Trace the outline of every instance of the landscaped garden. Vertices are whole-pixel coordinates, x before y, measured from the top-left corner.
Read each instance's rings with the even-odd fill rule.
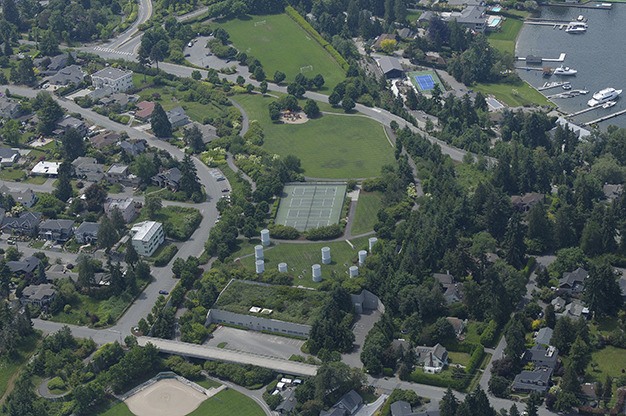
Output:
[[[357,115],[336,115],[326,114],[302,124],[282,124],[274,123],[269,119],[268,106],[276,98],[254,94],[250,95],[236,95],[235,100],[243,106],[250,119],[258,121],[263,129],[265,138],[263,146],[267,151],[284,156],[291,154],[300,158],[306,177],[337,179],[364,178],[378,176],[383,165],[395,163],[393,148],[386,138],[382,125],[366,117]]]

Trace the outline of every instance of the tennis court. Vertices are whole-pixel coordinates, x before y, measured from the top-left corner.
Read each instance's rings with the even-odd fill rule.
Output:
[[[419,92],[428,92],[434,89],[435,85],[439,85],[440,90],[444,93],[445,89],[435,71],[429,70],[424,71],[415,71],[408,74],[409,79]]]
[[[424,91],[428,90],[432,90],[434,88],[435,82],[433,79],[431,74],[427,74],[425,75],[417,75],[416,74],[415,79],[418,84],[419,88]]]
[[[336,224],[340,221],[346,190],[346,185],[337,183],[304,183],[285,185],[276,217],[277,224],[293,227],[300,231]]]

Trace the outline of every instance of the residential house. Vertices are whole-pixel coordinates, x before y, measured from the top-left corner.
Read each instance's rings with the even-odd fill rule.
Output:
[[[527,212],[535,205],[543,202],[545,197],[544,194],[532,192],[533,193],[527,193],[523,195],[515,195],[511,197],[511,202],[514,208],[522,212]]]
[[[605,197],[608,201],[612,201],[620,197],[623,192],[624,186],[621,184],[604,184],[603,187],[603,193]]]
[[[373,50],[381,50],[383,41],[388,40],[396,40],[396,35],[394,34],[381,34],[376,40],[372,46]]]
[[[133,221],[137,214],[136,206],[134,200],[131,198],[107,198],[104,204],[104,211],[106,215],[110,217],[111,213],[114,209],[118,209],[122,215],[123,218],[126,223]]]
[[[143,140],[137,140],[133,141],[125,140],[119,143],[119,145],[122,149],[126,153],[131,156],[136,156],[146,151],[146,142]]]
[[[105,88],[110,88],[113,93],[118,92],[124,92],[134,87],[132,78],[133,72],[112,67],[105,67],[105,68],[91,75],[92,83],[96,89]]]
[[[156,186],[163,187],[167,188],[175,192],[178,190],[179,185],[182,175],[178,168],[172,168],[162,172],[152,177],[152,181]]]
[[[589,401],[594,401],[598,400],[598,383],[594,382],[592,383],[586,382],[581,385],[581,395]]]
[[[409,28],[406,28],[406,27],[397,31],[398,37],[400,37],[402,39],[414,39],[416,34],[415,33],[414,31]]]
[[[151,256],[164,241],[165,236],[162,224],[154,221],[144,221],[136,224],[132,227],[131,232],[132,238],[131,242],[137,253],[143,256]]]
[[[100,149],[104,148],[104,147],[113,145],[119,142],[121,136],[117,133],[109,131],[105,131],[94,136],[89,139],[90,142],[95,148]]]
[[[136,104],[137,110],[135,113],[135,118],[141,121],[149,122],[155,107],[155,103],[148,101],[142,101]]]
[[[55,298],[56,292],[52,284],[46,283],[45,284],[33,285],[27,286],[23,291],[20,300],[22,304],[33,304],[42,307],[47,305]]]
[[[287,415],[291,414],[294,410],[297,404],[297,400],[295,396],[295,389],[289,388],[283,396],[283,401],[276,407],[276,411],[281,415]]]
[[[559,317],[568,317],[573,319],[577,319],[583,317],[588,318],[590,313],[589,309],[583,304],[583,302],[578,299],[574,299],[572,302],[566,305],[562,313],[556,315]]]
[[[88,157],[77,157],[72,163],[76,177],[92,182],[97,182],[101,181],[104,177],[103,166],[97,162],[96,158]]]
[[[74,234],[77,243],[82,244],[95,244],[97,241],[97,236],[99,228],[99,224],[95,222],[82,222],[80,226],[75,229]]]
[[[520,374],[516,375],[511,387],[512,390],[518,392],[536,392],[543,393],[547,392],[550,387],[551,377],[553,370],[549,368],[539,368],[531,371],[523,370]]]
[[[444,367],[448,365],[448,353],[445,347],[444,347],[438,343],[434,347],[420,346],[415,348],[416,351],[417,361],[419,365],[423,366],[424,372],[429,373],[438,373],[442,371]]]
[[[14,165],[18,161],[20,154],[17,149],[5,148],[0,148],[0,167],[9,167]]]
[[[557,297],[551,301],[551,303],[554,308],[555,312],[562,312],[567,304],[567,301],[559,296]]]
[[[47,281],[51,283],[57,280],[64,279],[68,278],[75,282],[78,280],[78,273],[76,272],[76,268],[72,271],[68,270],[65,265],[59,264],[52,264],[46,271],[46,277]]]
[[[485,12],[486,10],[484,6],[474,5],[469,5],[459,13],[461,14],[452,13],[450,18],[455,18],[459,24],[475,32],[483,33],[488,28],[488,18]]]
[[[1,226],[2,232],[18,235],[24,235],[31,236],[35,233],[41,220],[41,213],[23,212],[17,217],[9,217],[5,216],[2,220],[2,224]]]
[[[86,75],[83,71],[81,67],[77,65],[70,65],[60,70],[55,74],[51,76],[46,79],[46,83],[57,86],[67,86],[71,84],[80,84],[84,79]]]
[[[329,411],[324,411],[320,412],[320,416],[334,416],[339,415],[343,416],[348,415],[354,415],[363,404],[363,399],[355,390],[351,390],[343,396],[341,398]]]
[[[27,208],[31,208],[35,204],[37,200],[37,196],[33,190],[29,188],[22,190],[13,190],[4,185],[0,186],[0,187],[0,193],[4,195],[10,195],[16,203],[20,203]]]
[[[57,129],[53,132],[58,135],[62,135],[70,129],[74,129],[83,137],[87,135],[88,131],[87,125],[83,121],[71,116],[67,116],[57,123]]]
[[[42,261],[38,257],[30,256],[17,261],[8,261],[6,264],[9,269],[13,275],[28,277],[33,277]]]
[[[458,302],[462,300],[461,286],[455,282],[453,275],[448,273],[444,274],[440,273],[435,273],[433,276],[439,283],[444,291],[443,295],[445,300],[447,304],[450,304]]]
[[[548,327],[544,327],[537,331],[535,338],[535,344],[541,346],[550,346],[553,333],[552,329]]]
[[[382,56],[376,60],[378,65],[382,72],[385,77],[389,79],[394,78],[402,78],[404,70],[398,58],[387,56]]]
[[[185,111],[182,107],[178,106],[166,112],[167,117],[173,129],[184,126],[190,123],[191,121],[187,115],[186,115]]]
[[[585,279],[589,276],[589,273],[583,268],[580,267],[575,270],[571,272],[564,273],[562,278],[559,281],[559,291],[563,293],[568,293],[574,295],[578,295],[583,292],[584,287],[584,283]]]
[[[556,124],[564,128],[571,130],[575,133],[579,140],[584,139],[591,135],[591,131],[577,125],[573,123],[562,117],[557,117]],[[557,127],[550,130],[549,134],[553,137],[556,131]],[[541,58],[539,58],[539,65],[543,64]],[[528,60],[525,62],[528,63]]]
[[[442,66],[446,66],[447,62],[444,57],[443,57],[437,52],[431,51],[429,51],[425,53],[425,58],[426,62],[435,65]]]
[[[536,368],[547,368],[553,370],[555,370],[558,364],[558,349],[552,346],[535,345],[529,349],[524,353],[523,360],[528,363],[533,363]]]
[[[436,410],[431,410],[420,412],[413,412],[410,403],[403,401],[396,401],[390,405],[391,416],[440,416],[440,411]]]
[[[139,97],[135,95],[131,95],[124,93],[115,93],[108,96],[104,97],[99,100],[102,105],[107,106],[118,106],[122,109],[126,109],[130,104],[136,102]]]
[[[74,222],[72,220],[54,219],[49,219],[42,222],[39,226],[39,238],[51,241],[60,242],[65,242],[71,238],[73,234],[73,226]]]
[[[467,320],[463,320],[456,317],[446,317],[446,320],[450,323],[454,330],[456,338],[460,340],[463,338],[463,333],[465,329],[467,322]]]
[[[138,177],[130,172],[128,165],[117,164],[113,164],[107,172],[107,181],[111,183],[119,183],[125,186],[137,186],[140,181]]]
[[[22,109],[20,103],[8,97],[2,93],[0,93],[0,117],[8,119],[13,118],[17,118],[20,114]]]
[[[31,175],[38,176],[56,177],[58,174],[58,170],[61,163],[59,162],[55,162],[41,161],[35,165],[31,171]]]

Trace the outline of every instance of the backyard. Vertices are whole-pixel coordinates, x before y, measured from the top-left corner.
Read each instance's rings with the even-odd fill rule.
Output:
[[[374,226],[378,221],[377,216],[378,212],[382,207],[382,193],[378,192],[365,192],[361,191],[358,198],[355,216],[353,220],[351,231],[351,235],[357,235],[372,231]]]
[[[611,346],[607,346],[592,353],[592,359],[587,369],[587,374],[591,375],[595,380],[604,382],[607,376],[616,377],[622,377],[626,369],[626,350]],[[594,369],[593,364],[598,366]]]
[[[481,83],[473,85],[473,90],[482,92],[485,96],[490,95],[494,95],[496,99],[501,101],[509,106],[515,107],[535,105],[547,106],[554,107],[554,104],[550,101],[538,91],[524,81],[520,81],[515,84],[504,83],[492,84],[487,84]]]
[[[264,130],[265,140],[263,147],[270,152],[284,156],[292,154],[300,158],[306,177],[336,179],[365,178],[378,176],[383,165],[395,163],[394,149],[387,140],[382,125],[364,116],[354,115],[349,116],[326,114],[319,118],[297,125],[272,123],[269,117],[268,106],[275,98],[253,94],[249,95],[236,95],[235,100],[242,105],[251,120],[257,120]]]
[[[322,47],[316,40],[311,38],[298,24],[285,14],[276,15],[252,16],[220,22],[220,26],[227,31],[234,46],[240,51],[258,58],[262,64],[267,77],[271,79],[276,71],[280,71],[286,74],[286,81],[291,82],[297,74],[302,72],[305,76],[310,77],[320,74],[325,78],[325,89],[331,89],[345,78],[345,74],[337,62]]]
[[[515,54],[515,45],[517,37],[523,25],[523,17],[515,17],[507,16],[503,22],[500,30],[492,32],[488,35],[489,44],[500,52],[507,52],[514,56]]]

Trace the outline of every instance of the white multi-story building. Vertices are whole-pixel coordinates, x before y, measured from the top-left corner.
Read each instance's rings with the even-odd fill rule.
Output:
[[[147,256],[151,256],[164,241],[164,232],[162,224],[154,221],[145,221],[136,224],[131,228],[132,242],[133,246],[139,255]]]
[[[133,87],[133,83],[132,76],[134,72],[111,67],[107,67],[91,75],[92,83],[96,89],[105,88],[110,89],[111,93],[120,92],[124,92]]]

